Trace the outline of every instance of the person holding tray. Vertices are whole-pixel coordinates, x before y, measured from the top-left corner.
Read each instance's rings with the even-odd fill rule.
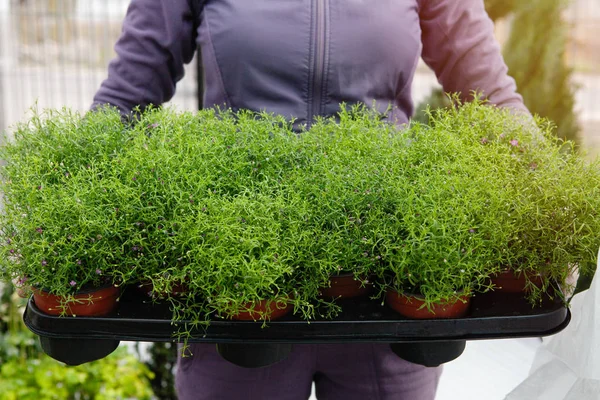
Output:
[[[262,0],[243,1],[225,0],[131,0],[116,48],[117,57],[109,65],[108,76],[95,95],[92,109],[107,104],[117,107],[123,115],[129,115],[134,108],[162,104],[173,97],[177,81],[183,77],[185,64],[191,61],[198,46],[201,50],[204,73],[204,106],[265,111],[294,118],[296,127],[309,127],[316,117],[336,115],[340,103],[373,105],[397,124],[407,123],[414,112],[410,86],[420,57],[434,70],[445,92],[460,93],[465,101],[476,91],[483,93],[492,104],[511,108],[520,113],[528,113],[503,60],[482,0],[291,0],[284,1]],[[227,362],[218,355],[214,344],[190,344],[193,355],[179,360],[176,375],[176,389],[181,400],[248,399],[300,400],[309,398],[313,380],[319,400],[379,399],[384,400],[433,400],[442,370],[409,363],[395,355],[388,344],[370,343],[296,345],[287,359],[265,368],[246,369]]]

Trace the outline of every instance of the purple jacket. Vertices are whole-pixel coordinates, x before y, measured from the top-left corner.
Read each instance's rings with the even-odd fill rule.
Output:
[[[310,123],[316,115],[330,116],[338,112],[340,102],[374,104],[381,112],[393,105],[392,117],[399,123],[407,122],[413,112],[411,85],[420,56],[433,69],[446,92],[460,92],[467,97],[473,89],[482,91],[493,104],[526,110],[513,79],[509,77],[493,32],[493,24],[486,14],[482,0],[208,0],[201,13],[198,32],[193,32],[193,18],[187,0],[132,0],[124,22],[122,35],[116,45],[117,58],[110,63],[108,77],[95,95],[93,107],[109,102],[127,114],[135,105],[162,104],[173,96],[176,83],[184,76],[183,64],[191,62],[197,43],[201,46],[205,76],[204,106],[224,105],[233,109],[264,110],[296,119],[298,124]]]

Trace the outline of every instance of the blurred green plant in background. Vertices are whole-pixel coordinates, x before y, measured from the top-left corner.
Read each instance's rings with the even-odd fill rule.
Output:
[[[526,105],[531,112],[552,120],[556,125],[556,133],[558,137],[578,142],[580,129],[575,112],[575,94],[576,86],[571,82],[572,70],[567,64],[565,55],[567,44],[567,26],[562,14],[569,2],[564,0],[531,0],[526,2],[520,2],[515,12],[509,37],[504,47],[504,57],[509,69],[509,73],[515,80]]]
[[[151,385],[156,399],[163,400],[177,400],[174,383],[174,374],[177,357],[177,344],[166,342],[155,342],[150,344],[147,350],[148,355],[148,359],[145,363],[152,373]]]

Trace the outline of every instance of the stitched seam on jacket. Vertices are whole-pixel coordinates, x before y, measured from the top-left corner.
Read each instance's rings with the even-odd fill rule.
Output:
[[[309,51],[307,82],[306,81],[307,89],[307,96],[306,103],[307,107],[306,112],[306,121],[307,125],[313,121],[308,121],[312,113],[312,107],[314,99],[313,86],[314,75],[316,72],[314,69],[314,61],[315,55],[313,52],[314,39],[316,35],[315,32],[316,27],[315,24],[315,18],[313,18],[314,6],[314,1],[310,0],[309,3],[309,12],[310,26],[308,38],[308,53]]]
[[[207,13],[204,12],[204,22],[206,25],[207,39],[209,43],[209,48],[211,49],[213,61],[219,80],[219,84],[225,98],[226,104],[228,108],[232,108],[232,103],[229,95],[226,90],[223,79],[220,67],[218,60],[214,43],[212,39],[212,36],[210,28],[210,24],[208,20]]]
[[[326,105],[329,104],[328,87],[329,79],[330,59],[331,27],[331,1],[327,1],[325,4],[326,21],[325,26],[327,36],[325,42],[324,58],[323,81],[320,89],[321,91],[321,103],[320,108],[322,112],[326,109]]]

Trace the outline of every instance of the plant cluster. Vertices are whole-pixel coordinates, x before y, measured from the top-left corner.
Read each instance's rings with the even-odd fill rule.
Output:
[[[2,148],[2,189],[5,204],[2,218],[0,270],[4,278],[39,287],[56,294],[69,295],[90,285],[151,283],[154,296],[172,302],[173,319],[202,324],[215,317],[232,318],[261,300],[271,300],[271,308],[293,304],[295,314],[314,319],[319,305],[332,305],[318,296],[331,275],[347,270],[363,281],[377,277],[381,287],[420,292],[428,303],[455,298],[466,292],[490,289],[489,276],[507,267],[533,271],[560,285],[575,267],[590,272],[598,243],[598,164],[587,164],[552,135],[551,126],[524,121],[508,112],[476,101],[428,114],[431,125],[415,124],[399,128],[365,106],[343,107],[337,117],[321,119],[309,131],[296,132],[285,118],[262,113],[203,110],[197,113],[180,113],[168,108],[148,109],[130,127],[123,124],[117,111],[109,108],[82,116],[66,110],[37,115],[17,128],[14,140]]]
[[[461,285],[455,276],[447,280],[457,287],[485,290],[489,276],[506,268],[542,277],[543,288],[531,287],[530,300],[534,301],[554,283],[564,288],[568,276],[577,269],[584,274],[593,274],[595,254],[600,241],[597,218],[600,204],[597,199],[600,188],[598,161],[589,163],[574,151],[573,143],[556,138],[551,123],[540,119],[533,121],[512,115],[510,111],[482,105],[478,102],[461,104],[454,98],[457,106],[428,112],[431,126],[413,126],[411,130],[414,140],[408,155],[402,157],[418,160],[411,169],[417,176],[415,189],[422,191],[415,196],[411,190],[404,198],[415,197],[413,205],[406,214],[422,235],[415,240],[418,255],[408,257],[414,261],[430,253],[423,247],[439,246],[447,235],[450,247],[444,252],[433,251],[441,260],[421,260],[426,265],[450,262],[456,266],[461,265],[459,272],[466,275],[466,284]],[[432,293],[440,293],[439,283],[444,279],[436,279]]]

